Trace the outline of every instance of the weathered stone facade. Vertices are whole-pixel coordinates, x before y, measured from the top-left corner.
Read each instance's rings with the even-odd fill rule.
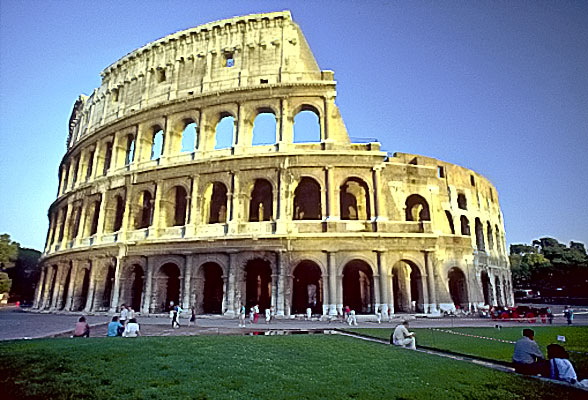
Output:
[[[491,304],[513,304],[513,296],[498,194],[490,182],[471,170],[427,157],[398,153],[391,156],[380,150],[379,143],[351,143],[335,102],[336,88],[333,71],[320,71],[300,29],[287,11],[226,19],[172,34],[128,54],[102,72],[102,85],[89,96],[79,96],[72,113],[66,153],[60,165],[58,197],[48,210],[50,223],[35,304],[36,309],[95,312],[116,310],[124,302],[144,314],[163,311],[171,299],[186,308],[194,305],[199,313],[236,315],[240,304],[273,307],[279,317],[304,312],[309,305],[315,314],[338,314],[346,304],[360,313],[433,312]],[[270,123],[271,144],[260,145],[256,137],[262,118]],[[222,148],[219,137],[224,125],[230,141]]]

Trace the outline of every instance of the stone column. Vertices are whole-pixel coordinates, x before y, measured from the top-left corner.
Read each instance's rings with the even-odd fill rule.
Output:
[[[69,235],[70,237],[69,231],[71,223],[72,217],[75,208],[71,203],[67,205],[67,212],[63,222],[64,226],[62,243],[61,248],[63,249],[68,247]]]
[[[340,213],[335,194],[337,190],[335,183],[334,176],[334,167],[330,166],[325,167],[326,174],[326,186],[327,194],[326,198],[327,206],[327,219],[330,221],[336,221],[340,219]]]
[[[229,232],[233,234],[237,234],[238,232],[239,215],[238,211],[239,207],[239,182],[238,175],[234,170],[231,174],[231,186],[229,194],[228,192],[229,212],[228,214],[229,218],[228,222],[229,226]]]
[[[279,316],[285,316],[285,285],[286,275],[285,254],[286,254],[284,249],[279,249],[281,250],[276,251],[276,263],[278,271],[278,281],[277,286],[278,294],[277,292],[276,315]]]
[[[122,223],[119,233],[118,241],[124,241],[129,230],[129,226],[133,227],[132,226],[132,197],[131,186],[129,182],[125,189],[125,194],[124,198],[125,204]]]
[[[124,263],[126,256],[126,245],[119,245],[119,252],[116,258],[115,272],[114,277],[112,300],[110,306],[109,313],[117,313],[118,305],[120,294],[121,275],[124,267]]]
[[[97,230],[96,235],[96,241],[100,243],[104,228],[104,223],[106,215],[106,205],[107,201],[106,197],[106,193],[101,193],[101,198],[99,211],[98,222]]]
[[[144,292],[143,305],[141,311],[142,314],[147,315],[151,312],[152,301],[151,296],[152,298],[153,274],[153,268],[154,270],[153,261],[153,257],[147,257],[146,269],[145,288]]]
[[[431,264],[430,260],[430,256],[431,250],[423,250],[425,268],[426,272],[426,280],[428,295],[428,304],[424,306],[429,308],[429,313],[437,313],[437,302],[435,289],[434,282],[434,278]]]
[[[158,180],[156,183],[154,200],[153,209],[152,223],[149,229],[149,236],[155,238],[159,236],[159,228],[161,224],[161,206],[163,193],[163,188],[162,181]]]
[[[90,277],[88,290],[85,307],[84,308],[84,312],[87,313],[93,310],[95,291],[96,280],[96,276],[100,267],[100,262],[98,258],[92,258],[91,261]]]
[[[68,290],[66,302],[64,309],[67,311],[71,311],[73,303],[73,297],[75,290],[75,286],[77,278],[78,266],[78,261],[75,259],[71,261],[71,268],[70,283],[68,287]]]
[[[191,287],[192,272],[194,260],[194,255],[186,255],[185,259],[184,282],[182,307],[188,311],[191,305],[190,303]]]
[[[278,141],[280,150],[282,150],[282,147],[287,147],[287,145],[293,143],[293,120],[289,114],[289,106],[288,99],[287,97],[280,100],[280,131],[278,137]]]
[[[276,199],[277,204],[276,209],[277,214],[276,223],[276,234],[285,234],[287,231],[287,204],[290,200],[290,196],[287,192],[288,188],[287,187],[286,177],[287,171],[286,167],[279,167],[278,172],[278,183]]]
[[[57,269],[55,273],[54,286],[53,295],[51,300],[50,307],[51,310],[55,310],[57,308],[57,304],[59,297],[59,295],[61,292],[62,285],[61,280],[63,272],[64,266],[61,264],[57,264]]]
[[[79,244],[80,240],[85,237],[86,233],[85,227],[86,225],[85,221],[87,213],[87,209],[89,206],[87,199],[83,199],[81,206],[80,217],[80,224],[78,230],[78,234],[75,239],[76,245]]]
[[[235,296],[236,276],[238,269],[236,264],[237,262],[237,254],[233,252],[228,253],[227,279],[225,289],[225,297],[224,295],[225,303],[223,309],[225,310],[224,314],[225,316],[234,317],[235,315],[235,309],[234,300]]]
[[[380,297],[380,303],[381,311],[383,316],[388,316],[389,300],[390,296],[389,291],[389,279],[390,279],[387,266],[386,257],[386,250],[376,250],[377,260],[377,265],[379,277]]]
[[[54,280],[55,274],[55,268],[52,266],[48,266],[47,269],[44,286],[42,304],[40,308],[43,309],[48,308],[50,299],[49,300],[50,294],[50,287],[53,283],[52,281]]]
[[[33,307],[34,309],[38,309],[40,307],[41,297],[47,273],[47,267],[43,266],[41,270],[40,276],[35,291],[35,295]]]
[[[329,282],[328,281],[329,293],[329,315],[337,316],[339,297],[337,291],[337,272],[335,256],[335,252],[327,252],[327,262]]]

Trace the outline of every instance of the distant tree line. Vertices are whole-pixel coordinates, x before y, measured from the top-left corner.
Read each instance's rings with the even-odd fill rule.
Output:
[[[588,257],[584,243],[571,241],[569,247],[552,238],[547,237],[532,241],[532,245],[522,244],[511,244],[510,249],[510,260],[513,280],[515,287],[524,288],[529,288],[540,291],[543,296],[588,297]]]
[[[40,271],[38,267],[38,262],[42,252],[33,249],[25,248],[21,248],[19,243],[11,240],[10,235],[6,234],[0,234],[0,293],[10,293],[10,301],[32,302],[37,282],[38,282]]]

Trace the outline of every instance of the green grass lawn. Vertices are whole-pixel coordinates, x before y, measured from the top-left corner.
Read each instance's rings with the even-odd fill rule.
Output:
[[[576,398],[583,393],[575,389],[559,386],[458,361],[336,335],[282,336],[143,337],[135,339],[110,338],[70,339],[52,339],[0,342],[0,398],[5,399],[79,399],[84,398],[115,399],[337,399],[505,399],[538,398],[555,399]]]
[[[418,347],[420,345],[467,355],[471,355],[489,359],[510,362],[514,348],[513,344],[441,332],[437,330],[427,329],[409,328],[415,332]],[[567,337],[564,346],[567,350],[572,350],[583,353],[575,353],[570,351],[570,359],[574,365],[579,378],[588,378],[588,327],[546,326],[531,327],[535,332],[535,339],[546,356],[546,346],[551,343],[556,343],[558,334]],[[463,328],[443,329],[467,334],[511,341],[517,341],[521,336],[523,327],[508,327],[500,330],[493,328]],[[388,340],[392,331],[388,329],[363,329],[359,328],[352,331],[372,336],[383,338]]]

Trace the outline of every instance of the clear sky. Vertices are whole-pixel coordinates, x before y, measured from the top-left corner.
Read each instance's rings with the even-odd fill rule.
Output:
[[[0,233],[6,232],[23,245],[42,250],[47,232],[47,209],[56,196],[58,165],[66,149],[67,125],[74,101],[82,93],[89,94],[100,85],[100,71],[132,50],[170,33],[232,16],[289,9],[305,35],[321,69],[334,69],[338,87],[337,102],[351,137],[377,137],[385,150],[422,154],[471,168],[490,179],[498,189],[508,243],[528,242],[548,234],[567,244],[570,240],[588,242],[588,1],[478,1],[474,2],[392,1],[151,1],[36,1],[0,0]]]

